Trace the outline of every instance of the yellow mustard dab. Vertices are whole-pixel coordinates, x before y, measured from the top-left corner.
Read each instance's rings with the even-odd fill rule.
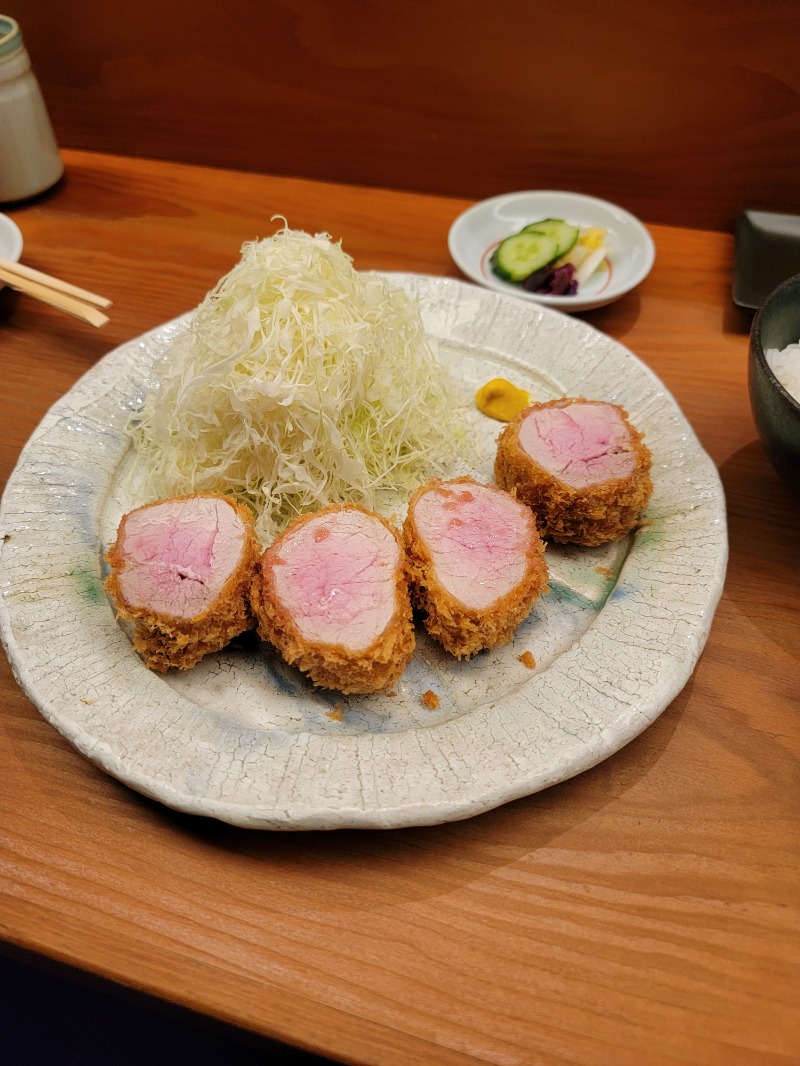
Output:
[[[526,391],[501,378],[496,378],[481,387],[477,392],[475,398],[476,405],[483,414],[500,421],[509,422],[520,412],[529,406],[532,401],[530,394]]]

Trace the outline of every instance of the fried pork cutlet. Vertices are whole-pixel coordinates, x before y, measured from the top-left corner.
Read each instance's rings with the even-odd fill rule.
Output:
[[[459,659],[509,642],[548,583],[543,545],[530,510],[504,491],[478,483],[467,477],[449,481],[432,480],[415,492],[411,499],[403,531],[413,603],[424,613],[424,625],[433,638]]]
[[[566,398],[530,406],[511,421],[499,435],[495,465],[495,480],[533,510],[541,537],[560,543],[595,546],[621,538],[635,527],[652,494],[650,451],[643,442],[642,434],[629,422],[625,408],[605,402]]]
[[[133,646],[151,669],[163,673],[170,668],[189,669],[204,656],[225,646],[231,639],[254,625],[247,598],[260,548],[248,509],[219,494],[201,494],[168,499],[146,505],[123,516],[116,540],[105,555],[112,572],[104,583],[119,616],[133,623]]]
[[[253,583],[251,598],[260,636],[275,647],[285,660],[307,674],[316,686],[338,690],[345,694],[367,694],[389,688],[400,676],[412,656],[415,645],[408,588],[405,577],[402,544],[396,531],[381,517],[355,505],[335,505],[295,520],[262,555]]]

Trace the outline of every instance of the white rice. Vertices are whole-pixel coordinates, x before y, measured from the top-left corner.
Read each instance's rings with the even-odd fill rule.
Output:
[[[765,354],[769,366],[782,385],[799,403],[800,401],[800,342],[791,344],[782,350],[774,349],[768,349]]]

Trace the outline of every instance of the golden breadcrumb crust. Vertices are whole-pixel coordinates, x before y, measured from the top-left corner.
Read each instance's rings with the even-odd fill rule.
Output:
[[[427,546],[416,525],[414,511],[417,501],[425,494],[438,488],[448,488],[453,485],[479,485],[472,478],[464,477],[447,481],[434,479],[417,489],[411,498],[403,530],[403,536],[406,549],[407,571],[413,604],[424,613],[423,624],[432,637],[457,658],[469,657],[482,650],[498,647],[511,641],[517,628],[530,612],[535,602],[547,588],[547,568],[544,558],[544,545],[539,536],[533,515],[525,509],[529,532],[529,541],[525,553],[526,564],[524,575],[516,586],[485,609],[469,608],[444,588],[437,578],[435,565]],[[493,493],[503,491],[492,488]]]
[[[640,432],[629,422],[626,410],[619,405],[605,404],[618,412],[629,433],[630,449],[635,459],[635,468],[629,476],[612,478],[581,488],[570,487],[542,467],[523,450],[518,442],[521,424],[533,411],[555,406],[564,407],[574,403],[601,403],[577,398],[532,405],[515,417],[499,434],[494,471],[497,483],[531,508],[542,536],[548,540],[591,547],[619,539],[635,528],[652,492],[652,482],[650,477],[651,455]]]
[[[112,571],[105,582],[105,587],[115,607],[117,615],[133,623],[133,646],[150,669],[162,673],[171,668],[183,670],[191,668],[207,654],[220,650],[236,636],[253,627],[254,623],[248,597],[254,571],[261,549],[255,533],[252,514],[246,507],[218,493],[197,493],[157,501],[125,514],[119,525],[116,541],[104,555]],[[228,578],[217,596],[204,611],[190,619],[177,618],[130,605],[126,602],[119,583],[119,576],[128,565],[123,550],[127,520],[133,514],[151,507],[195,498],[221,499],[238,514],[244,525],[244,536],[239,564]]]
[[[257,565],[251,589],[251,604],[256,617],[258,632],[262,639],[273,645],[285,660],[306,674],[316,687],[338,690],[344,694],[370,694],[389,688],[401,675],[413,655],[415,644],[410,599],[404,571],[402,542],[395,528],[380,516],[358,505],[344,504],[330,506],[295,519],[263,554]],[[355,650],[342,643],[332,644],[307,640],[302,636],[290,611],[284,606],[276,591],[273,570],[285,539],[301,525],[324,514],[348,510],[361,512],[379,521],[393,536],[401,553],[395,571],[394,614],[385,628],[367,649]]]

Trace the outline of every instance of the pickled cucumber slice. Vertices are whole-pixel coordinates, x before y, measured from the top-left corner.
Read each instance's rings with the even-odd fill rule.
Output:
[[[558,257],[558,246],[556,240],[550,236],[539,232],[526,230],[505,239],[499,244],[492,257],[491,264],[495,273],[504,280],[517,283]]]
[[[580,228],[562,220],[549,218],[527,225],[521,232],[534,232],[543,234],[553,239],[557,245],[557,251],[554,258],[560,258],[565,255],[575,246],[580,234]]]

